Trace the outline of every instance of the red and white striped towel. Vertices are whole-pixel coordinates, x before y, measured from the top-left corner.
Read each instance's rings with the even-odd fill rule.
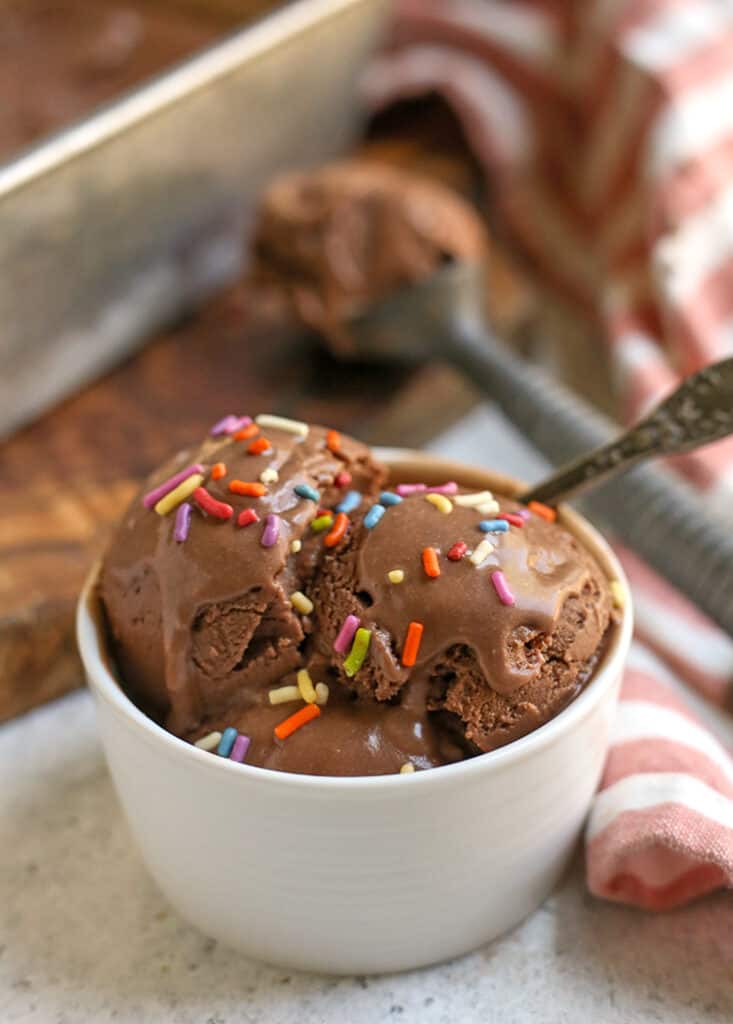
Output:
[[[605,330],[622,415],[633,420],[672,387],[680,376],[733,352],[733,0],[496,0],[398,0],[393,38],[366,78],[366,95],[375,108],[405,97],[437,91],[451,104],[491,181],[505,229],[538,277]],[[695,718],[664,680],[670,669],[721,707],[729,701],[733,686],[733,643],[629,552],[620,552],[635,595],[638,625],[634,659],[625,679],[610,756],[587,828],[588,885],[599,896],[663,910],[719,887],[733,886],[733,756]],[[704,492],[705,501],[733,514],[733,439],[677,460],[678,467]]]

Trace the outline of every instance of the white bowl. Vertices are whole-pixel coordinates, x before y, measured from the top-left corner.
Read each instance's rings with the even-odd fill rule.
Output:
[[[201,930],[252,957],[291,968],[337,973],[393,972],[450,958],[482,945],[518,923],[547,897],[560,877],[574,849],[602,769],[621,676],[631,636],[630,603],[589,685],[565,710],[536,731],[496,751],[455,764],[409,775],[351,778],[304,776],[241,765],[199,750],[156,725],[127,698],[115,679],[107,653],[95,594],[96,570],[87,583],[78,608],[78,642],[97,708],[100,731],[111,773],[134,835],[149,870],[174,907]],[[388,454],[399,479],[459,480],[462,484],[510,492],[517,484],[489,472],[408,452]],[[564,509],[561,519],[598,558],[610,577],[625,581],[622,569],[603,539],[578,515]]]

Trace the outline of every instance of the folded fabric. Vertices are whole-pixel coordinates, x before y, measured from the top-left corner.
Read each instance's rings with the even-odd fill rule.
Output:
[[[729,0],[592,0],[588,2],[532,0],[398,0],[394,36],[367,76],[364,92],[375,109],[398,99],[433,92],[441,93],[461,120],[466,138],[491,179],[503,228],[546,289],[553,289],[594,324],[603,323],[621,415],[633,420],[671,388],[680,376],[733,352],[733,2]],[[590,890],[600,896],[659,911],[733,883],[733,759],[663,680],[669,669],[720,707],[730,703],[733,686],[733,643],[629,552],[620,552],[636,598],[638,629],[632,664],[625,677],[608,763],[588,822],[587,873]],[[721,512],[733,511],[733,443],[732,439],[676,460],[676,465]]]

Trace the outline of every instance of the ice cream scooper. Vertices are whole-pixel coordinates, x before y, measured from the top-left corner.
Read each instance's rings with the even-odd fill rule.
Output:
[[[639,463],[657,456],[685,452],[733,433],[733,359],[718,363],[687,379],[656,411],[621,436],[615,424],[541,370],[518,359],[494,337],[483,316],[483,268],[478,264],[459,262],[444,265],[428,278],[394,292],[351,320],[347,328],[359,356],[421,361],[436,359],[448,361],[466,373],[553,463],[572,462],[521,497],[551,502],[587,489],[586,508],[679,588],[724,629],[733,636],[733,531],[707,511],[704,498],[665,468]],[[623,470],[629,471],[611,482],[606,478]]]

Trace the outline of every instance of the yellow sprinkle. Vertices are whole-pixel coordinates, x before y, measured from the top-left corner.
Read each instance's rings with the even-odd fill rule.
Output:
[[[453,506],[450,500],[445,495],[436,493],[429,493],[425,495],[425,500],[435,506],[441,513],[446,514],[452,513]]]
[[[308,615],[312,612],[314,607],[313,602],[300,591],[297,591],[290,595],[290,603],[298,612],[304,615]]]
[[[387,573],[388,580],[393,584],[398,584],[404,581],[404,571],[400,569],[393,569]]]
[[[302,547],[302,543],[301,540],[297,539],[291,542],[290,549],[292,553],[299,553]]]
[[[180,504],[196,490],[203,483],[204,477],[200,474],[193,474],[157,502],[155,506],[155,512],[162,516],[166,515]]]
[[[301,698],[307,703],[311,704],[317,702],[317,692],[307,669],[300,669],[297,674],[297,683]]]
[[[194,745],[198,748],[209,752],[215,750],[218,746],[221,740],[222,734],[218,731],[213,731],[197,740]]]
[[[301,700],[301,694],[299,688],[294,685],[287,685],[269,691],[269,700],[271,705],[276,705]]]
[[[487,516],[493,516],[497,514],[500,508],[498,503],[494,500],[491,500],[477,506],[477,512],[482,515]]]
[[[259,478],[262,483],[265,484],[277,483],[279,479],[279,473],[274,469],[269,467],[262,471]]]
[[[610,581],[609,586],[613,600],[613,604],[615,608],[622,609],[625,607],[626,599],[625,589],[619,580],[613,579],[615,580]]]
[[[326,705],[329,697],[329,688],[327,684],[320,682],[315,685],[316,703],[320,706]]]
[[[475,507],[486,503],[493,500],[493,493],[487,490],[476,492],[477,493],[461,494],[455,495],[453,499],[455,504],[466,507]]]
[[[304,422],[269,414],[260,414],[254,419],[259,426],[266,428],[277,429],[303,437],[307,437],[309,430],[308,425]]]
[[[470,556],[470,561],[476,566],[480,566],[483,562],[491,553],[494,549],[493,543],[487,539],[483,539],[477,546]]]
[[[414,773],[416,769],[412,762],[407,762],[401,766],[400,770],[400,774],[407,774]]]

